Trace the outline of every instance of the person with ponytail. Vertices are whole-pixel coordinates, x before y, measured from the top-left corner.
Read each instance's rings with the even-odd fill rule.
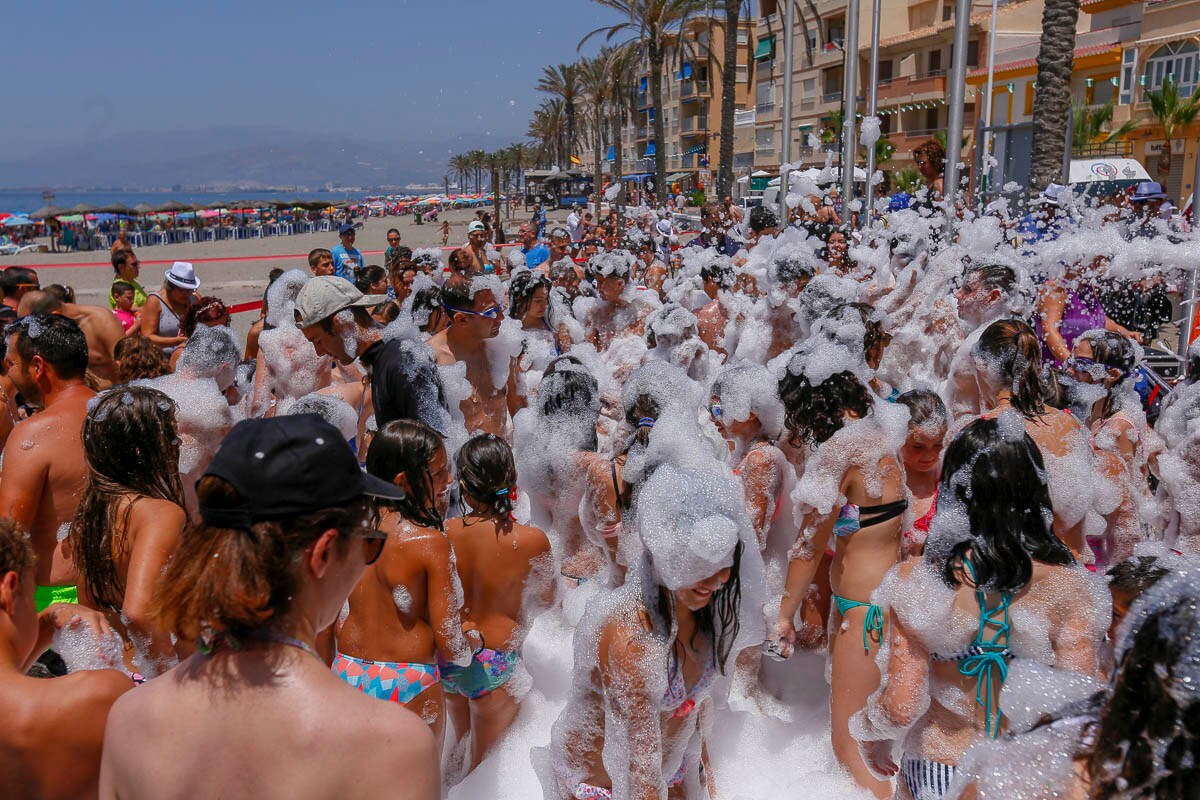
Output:
[[[336,428],[311,414],[242,421],[227,435],[198,483],[199,521],[182,538],[158,585],[154,602],[161,627],[178,638],[196,642],[199,651],[168,672],[119,698],[109,716],[100,773],[100,800],[137,797],[178,798],[201,795],[236,800],[283,797],[436,799],[440,792],[439,759],[433,735],[419,717],[396,704],[380,702],[346,685],[329,670],[329,655],[318,650],[318,635],[334,626],[350,592],[383,551],[387,534],[378,530],[375,502],[403,499],[399,487],[362,472],[352,451]]]
[[[981,417],[992,420],[1008,409],[1016,411],[1024,421],[1026,431],[1050,465],[1048,475],[1055,534],[1070,547],[1076,557],[1089,563],[1094,559],[1084,538],[1084,523],[1093,512],[1094,499],[1090,493],[1095,484],[1095,462],[1085,430],[1071,414],[1048,406],[1041,376],[1042,348],[1035,332],[1027,323],[1013,319],[994,321],[984,330],[973,350],[981,407],[987,409]]]
[[[887,612],[887,637],[878,659],[883,675],[880,687],[850,723],[871,770],[884,777],[898,776],[902,788],[895,796],[934,800],[951,795],[948,791],[965,751],[978,737],[999,738],[1009,725],[999,694],[1011,667],[1031,663],[1099,678],[1098,650],[1111,620],[1111,600],[1103,580],[1079,566],[1071,551],[1053,532],[1046,464],[1016,411],[1007,409],[996,418],[972,420],[945,450],[937,510],[922,557],[906,560],[890,571],[874,597]]]
[[[455,586],[450,543],[443,530],[443,519],[448,509],[451,474],[442,436],[427,426],[411,420],[395,420],[385,425],[373,439],[367,458],[367,472],[402,489],[403,499],[382,503],[379,528],[389,536],[380,559],[370,566],[348,598],[348,614],[337,624],[333,673],[367,695],[404,705],[427,722],[440,744],[444,736],[445,697],[436,653],[449,662],[469,664],[472,646],[464,636]]]
[[[143,385],[107,391],[92,401],[83,428],[83,444],[89,479],[68,536],[70,554],[80,577],[81,602],[104,613],[126,642],[126,668],[140,676],[153,677],[176,663],[177,655],[190,654],[191,646],[183,639],[174,643],[152,614],[152,601],[157,581],[178,545],[187,521],[178,466],[179,450],[175,424],[175,404],[164,393]]]
[[[519,698],[510,682],[519,667],[521,644],[536,614],[552,605],[556,578],[549,540],[542,530],[515,522],[512,515],[516,494],[516,471],[510,446],[500,437],[485,433],[474,436],[461,447],[455,461],[463,506],[461,517],[448,521],[447,528],[463,590],[464,614],[470,627],[477,631],[483,643],[468,666],[444,665],[443,682],[453,696],[448,700],[458,736],[471,733],[471,768],[477,767],[517,717]]]

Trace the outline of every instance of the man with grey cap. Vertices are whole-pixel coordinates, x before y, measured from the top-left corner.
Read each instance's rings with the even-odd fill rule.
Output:
[[[501,270],[503,262],[495,251],[489,252],[487,226],[479,220],[468,223],[468,244],[460,250],[461,258],[470,272],[497,272]]]
[[[363,295],[349,282],[334,276],[319,276],[308,280],[297,295],[295,306],[295,322],[319,354],[330,356],[342,364],[349,364],[358,358],[370,373],[373,409],[378,429],[394,419],[407,419],[421,422],[444,434],[448,432],[449,414],[444,389],[428,348],[424,343],[406,338],[384,339],[382,326],[372,318],[369,309],[387,302],[386,295]]]

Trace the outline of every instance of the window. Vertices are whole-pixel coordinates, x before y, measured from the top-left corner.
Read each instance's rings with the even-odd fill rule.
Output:
[[[758,40],[757,46],[754,55],[754,60],[761,61],[772,59],[774,55],[775,36],[764,37]]]
[[[845,20],[843,16],[835,19],[826,20],[826,41],[837,46],[841,46],[844,40],[844,30]]]
[[[953,16],[953,9],[952,0],[947,0],[946,5],[943,6],[942,11],[942,21],[950,21]]]
[[[756,148],[760,150],[772,150],[774,145],[774,129],[770,128],[760,128],[756,130]]]
[[[942,67],[942,53],[940,49],[930,51],[928,55],[928,73],[933,73],[941,71]]]
[[[881,60],[878,65],[878,79],[881,83],[893,80],[893,60],[889,59]]]
[[[748,65],[736,65],[736,83],[740,84],[749,83],[749,69]]]
[[[737,33],[737,44],[742,45],[748,44],[749,40],[749,32],[743,29],[739,29]]]
[[[967,66],[973,68],[979,66],[979,40],[970,40],[968,43]]]
[[[759,8],[760,16],[765,17],[775,14],[778,9],[778,5],[777,0],[759,0]]]
[[[1137,57],[1136,48],[1128,48],[1123,51],[1118,103],[1124,105],[1132,103],[1134,79]]]
[[[818,31],[815,29],[810,29],[806,31],[807,41],[807,45],[810,50],[816,50],[818,47]]]
[[[811,99],[816,95],[816,89],[815,78],[808,78],[803,81],[803,97]]]
[[[1200,53],[1200,47],[1194,41],[1168,43],[1159,48],[1147,59],[1143,72],[1143,80],[1139,82],[1143,87],[1143,100],[1145,99],[1144,92],[1148,90],[1160,90],[1164,82],[1169,79],[1176,85],[1181,95],[1185,97],[1190,96],[1197,88],[1197,58]]]
[[[759,113],[766,113],[772,111],[775,106],[775,85],[774,81],[769,80],[759,82],[756,86],[756,111]]]

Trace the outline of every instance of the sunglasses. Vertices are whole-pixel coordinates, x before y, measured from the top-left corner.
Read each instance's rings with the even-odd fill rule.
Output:
[[[713,418],[718,420],[722,419],[723,415],[723,410],[720,404],[714,403],[709,408],[711,414]]]
[[[497,304],[480,312],[444,305],[444,308],[451,313],[461,313],[491,319],[497,319],[503,317],[503,310],[501,305]]]
[[[363,540],[364,563],[369,566],[375,563],[382,555],[388,536],[386,532],[374,527],[362,529],[360,534]]]
[[[1100,381],[1106,378],[1108,374],[1108,367],[1105,365],[1090,358],[1072,356],[1064,361],[1064,368],[1071,372],[1086,374],[1094,380]]]

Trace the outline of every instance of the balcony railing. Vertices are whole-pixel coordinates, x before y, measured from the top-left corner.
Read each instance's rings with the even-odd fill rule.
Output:
[[[680,89],[680,99],[686,99],[696,97],[708,96],[709,92],[709,85],[707,81],[693,80],[686,80],[681,82]]]
[[[828,92],[822,95],[821,100],[822,103],[831,103],[840,102],[842,98],[842,91],[835,91],[833,92]]]
[[[648,107],[650,103],[648,92],[639,92],[636,97],[637,107],[640,109]]]
[[[757,104],[755,110],[756,114],[768,114],[774,111],[776,106],[774,100],[769,102]]]
[[[680,122],[680,132],[684,134],[703,132],[707,130],[707,118],[698,116],[682,118]]]
[[[774,158],[776,150],[772,147],[757,147],[756,145],[755,154],[756,160],[761,160]]]
[[[648,138],[650,134],[648,126],[639,126],[637,129],[637,139],[644,139]]]
[[[753,126],[755,124],[756,114],[756,110],[744,110],[742,111],[735,111],[735,127]]]

